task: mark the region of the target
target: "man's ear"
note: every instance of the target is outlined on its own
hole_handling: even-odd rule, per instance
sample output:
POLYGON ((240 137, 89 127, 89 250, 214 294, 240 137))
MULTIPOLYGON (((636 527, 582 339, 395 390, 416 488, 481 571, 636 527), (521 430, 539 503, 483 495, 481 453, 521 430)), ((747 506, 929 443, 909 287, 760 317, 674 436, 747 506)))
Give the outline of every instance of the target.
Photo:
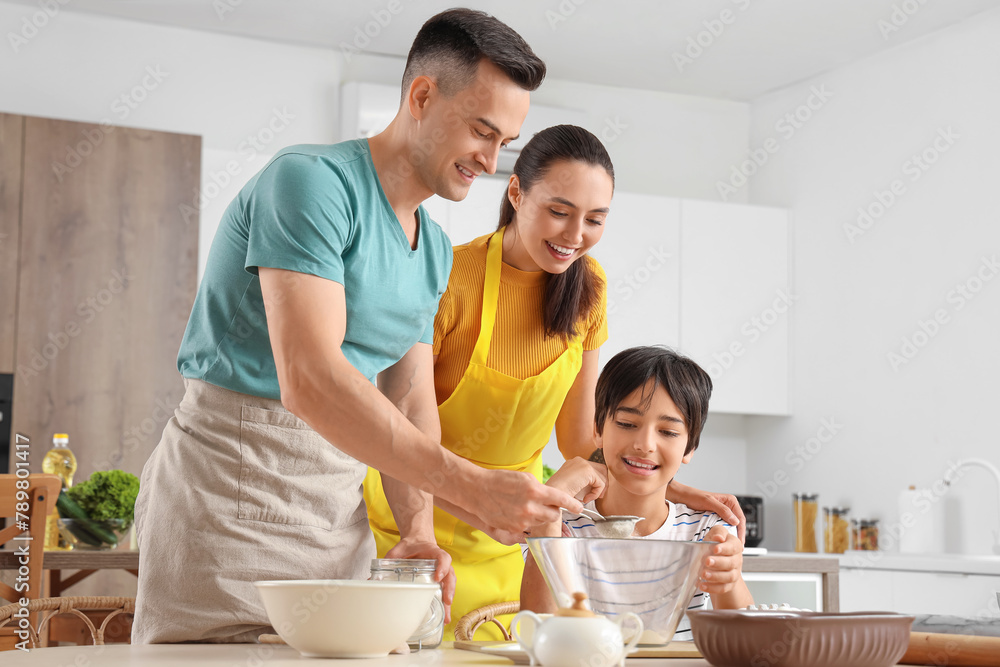
POLYGON ((407 108, 411 116, 418 121, 422 120, 426 112, 427 105, 438 92, 435 82, 429 76, 423 75, 415 78, 409 88, 406 100, 407 108))

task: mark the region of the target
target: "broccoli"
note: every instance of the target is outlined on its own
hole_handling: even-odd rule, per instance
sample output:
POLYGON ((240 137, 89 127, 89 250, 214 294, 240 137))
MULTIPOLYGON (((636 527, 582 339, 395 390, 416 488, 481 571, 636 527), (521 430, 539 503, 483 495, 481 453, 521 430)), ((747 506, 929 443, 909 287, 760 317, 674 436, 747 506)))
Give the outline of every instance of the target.
POLYGON ((139 479, 133 474, 119 470, 95 471, 87 481, 70 487, 67 492, 71 499, 77 503, 93 521, 103 521, 111 519, 124 519, 126 527, 131 525, 134 519, 134 509, 139 487, 139 479))

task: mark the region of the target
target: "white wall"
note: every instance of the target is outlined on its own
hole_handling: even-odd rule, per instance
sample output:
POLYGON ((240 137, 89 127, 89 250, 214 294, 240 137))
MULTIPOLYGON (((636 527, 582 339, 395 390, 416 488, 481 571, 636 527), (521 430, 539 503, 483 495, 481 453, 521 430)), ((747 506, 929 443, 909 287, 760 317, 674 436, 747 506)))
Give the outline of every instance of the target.
MULTIPOLYGON (((820 493, 821 504, 850 505, 855 515, 882 517, 884 530, 897 521, 897 494, 908 485, 927 486, 943 475, 950 460, 979 455, 1000 464, 1000 445, 993 422, 999 404, 1000 279, 979 282, 977 271, 995 277, 982 258, 1000 259, 1000 221, 996 195, 1000 172, 1000 87, 996 86, 1000 62, 1000 12, 992 12, 753 102, 750 144, 757 147, 776 135, 775 122, 801 105, 813 90, 824 87, 832 96, 818 108, 749 181, 750 202, 791 207, 794 218, 795 292, 793 374, 794 417, 787 419, 748 418, 748 487, 777 492, 767 505, 767 547, 788 549, 792 544, 790 493, 803 490, 820 493), (850 238, 844 227, 858 220, 858 208, 877 204, 876 192, 889 190, 896 179, 899 194, 882 217, 850 238), (931 159, 938 135, 938 160, 924 172, 908 161, 926 149, 931 159), (911 360, 903 357, 903 337, 922 343, 911 360), (952 291, 965 282, 978 291, 969 301, 952 291), (821 432, 823 419, 832 419, 840 426, 821 432), (938 312, 944 324, 928 324, 938 312), (944 140, 949 128, 958 139, 944 140), (920 323, 935 334, 923 336, 920 323)), ((981 470, 971 470, 942 501, 948 515, 948 551, 988 554, 998 517, 996 482, 981 470)))

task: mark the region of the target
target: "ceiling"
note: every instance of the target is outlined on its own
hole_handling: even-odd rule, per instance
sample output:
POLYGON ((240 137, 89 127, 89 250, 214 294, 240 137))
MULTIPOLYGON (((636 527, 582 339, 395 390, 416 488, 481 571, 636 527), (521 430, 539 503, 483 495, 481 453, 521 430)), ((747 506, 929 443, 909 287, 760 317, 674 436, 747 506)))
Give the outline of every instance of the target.
MULTIPOLYGON (((858 60, 999 7, 1000 0, 592 0, 466 0, 465 5, 490 12, 516 29, 547 63, 550 77, 599 84, 743 100, 748 100, 852 61, 858 60)), ((453 0, 74 0, 65 11, 93 13, 153 23, 340 50, 359 47, 362 52, 404 57, 419 26, 434 13, 458 4, 453 0)), ((37 0, 13 0, 14 4, 38 7, 37 0)))

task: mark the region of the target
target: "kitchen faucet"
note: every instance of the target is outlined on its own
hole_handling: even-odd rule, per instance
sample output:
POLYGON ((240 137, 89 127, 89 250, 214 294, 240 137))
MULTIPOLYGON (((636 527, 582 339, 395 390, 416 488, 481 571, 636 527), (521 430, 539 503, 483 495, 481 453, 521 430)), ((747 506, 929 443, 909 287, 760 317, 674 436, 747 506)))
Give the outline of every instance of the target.
MULTIPOLYGON (((997 484, 998 502, 998 510, 1000 510, 1000 472, 995 465, 986 460, 978 458, 971 458, 958 461, 951 470, 956 471, 964 467, 976 466, 984 468, 993 474, 996 479, 997 484)), ((994 554, 1000 555, 1000 529, 993 530, 994 540, 993 550, 994 554)), ((950 486, 951 478, 944 481, 950 486)), ((1000 603, 1000 593, 998 593, 998 603, 1000 603)))

